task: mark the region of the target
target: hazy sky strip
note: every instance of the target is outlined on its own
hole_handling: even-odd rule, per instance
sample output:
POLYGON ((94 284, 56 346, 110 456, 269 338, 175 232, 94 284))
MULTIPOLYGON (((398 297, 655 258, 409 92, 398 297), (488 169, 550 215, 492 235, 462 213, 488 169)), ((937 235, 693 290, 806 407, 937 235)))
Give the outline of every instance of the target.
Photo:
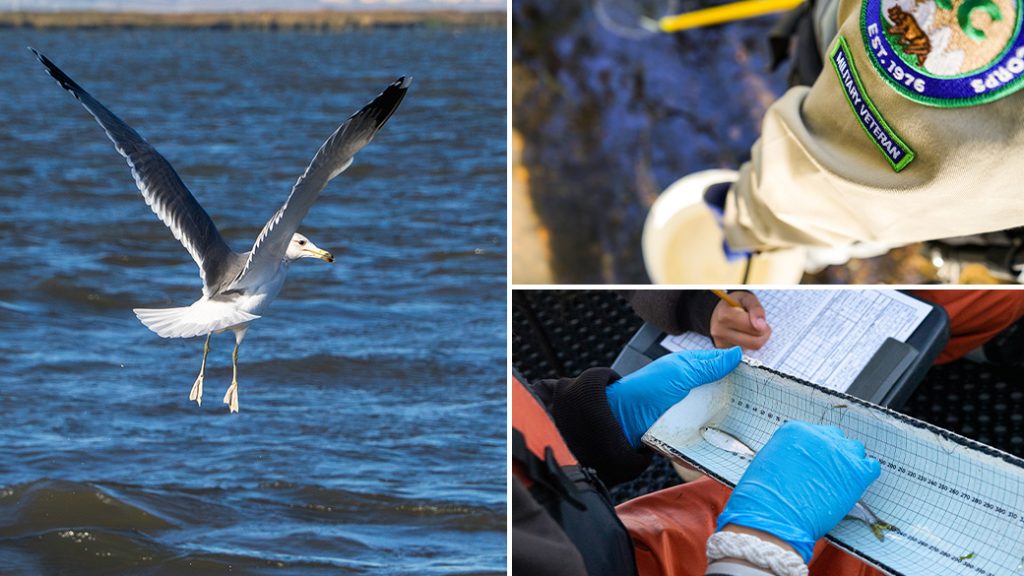
POLYGON ((293 10, 344 9, 373 10, 382 9, 417 9, 504 10, 506 5, 504 0, 244 0, 148 0, 144 1, 122 0, 0 0, 0 10, 98 10, 176 12, 211 11, 293 10))

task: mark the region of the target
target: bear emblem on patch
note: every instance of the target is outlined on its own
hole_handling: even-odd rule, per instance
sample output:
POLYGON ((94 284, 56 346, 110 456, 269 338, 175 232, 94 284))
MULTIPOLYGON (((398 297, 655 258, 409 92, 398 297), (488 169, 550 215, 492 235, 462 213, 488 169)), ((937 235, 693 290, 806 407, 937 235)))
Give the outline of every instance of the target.
POLYGON ((888 9, 889 19, 894 23, 886 29, 887 34, 898 36, 897 43, 902 47, 905 54, 916 56, 917 67, 922 67, 931 49, 929 36, 922 30, 912 14, 903 10, 900 6, 894 5, 888 9))
POLYGON ((865 44, 875 68, 886 81, 902 95, 926 105, 948 107, 970 106, 994 101, 1020 89, 1024 78, 1024 41, 1021 30, 1023 0, 864 0, 862 9, 861 26, 865 44))

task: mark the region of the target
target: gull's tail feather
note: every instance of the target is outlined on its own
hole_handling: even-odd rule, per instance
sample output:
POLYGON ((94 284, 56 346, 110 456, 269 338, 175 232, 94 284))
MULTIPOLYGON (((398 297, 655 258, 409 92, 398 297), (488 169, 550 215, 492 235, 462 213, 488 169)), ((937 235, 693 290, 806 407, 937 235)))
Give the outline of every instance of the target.
POLYGON ((226 310, 221 309, 212 314, 208 307, 202 303, 197 303, 187 307, 159 309, 134 309, 133 311, 141 322, 152 331, 164 338, 188 338, 228 329, 234 326, 252 321, 261 317, 238 309, 226 310))

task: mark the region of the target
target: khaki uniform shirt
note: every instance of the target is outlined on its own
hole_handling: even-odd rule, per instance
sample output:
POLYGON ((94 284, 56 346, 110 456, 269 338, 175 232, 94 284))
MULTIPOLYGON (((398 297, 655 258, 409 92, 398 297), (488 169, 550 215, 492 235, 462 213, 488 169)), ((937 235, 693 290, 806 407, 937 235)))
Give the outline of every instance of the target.
POLYGON ((743 166, 726 204, 725 234, 731 247, 767 249, 792 245, 843 245, 858 241, 904 243, 999 230, 1024 225, 1024 90, 1024 39, 1021 34, 1022 0, 838 0, 837 33, 823 56, 825 67, 813 87, 793 87, 769 108, 749 163, 743 166))

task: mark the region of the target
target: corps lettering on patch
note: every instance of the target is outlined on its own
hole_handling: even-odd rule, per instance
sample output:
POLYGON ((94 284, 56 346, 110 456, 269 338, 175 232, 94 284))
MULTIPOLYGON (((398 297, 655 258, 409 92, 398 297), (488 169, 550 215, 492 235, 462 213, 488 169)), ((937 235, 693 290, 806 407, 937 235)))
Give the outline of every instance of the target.
POLYGON ((864 41, 875 68, 884 80, 903 96, 926 105, 941 107, 964 107, 990 102, 1006 96, 1024 87, 1024 37, 1021 33, 1022 0, 864 0, 862 4, 861 25, 864 41))
POLYGON ((915 154, 893 131, 878 112, 865 91, 856 70, 845 38, 840 36, 830 54, 830 59, 837 74, 847 100, 863 129, 879 149, 896 172, 902 171, 914 158, 915 154))

